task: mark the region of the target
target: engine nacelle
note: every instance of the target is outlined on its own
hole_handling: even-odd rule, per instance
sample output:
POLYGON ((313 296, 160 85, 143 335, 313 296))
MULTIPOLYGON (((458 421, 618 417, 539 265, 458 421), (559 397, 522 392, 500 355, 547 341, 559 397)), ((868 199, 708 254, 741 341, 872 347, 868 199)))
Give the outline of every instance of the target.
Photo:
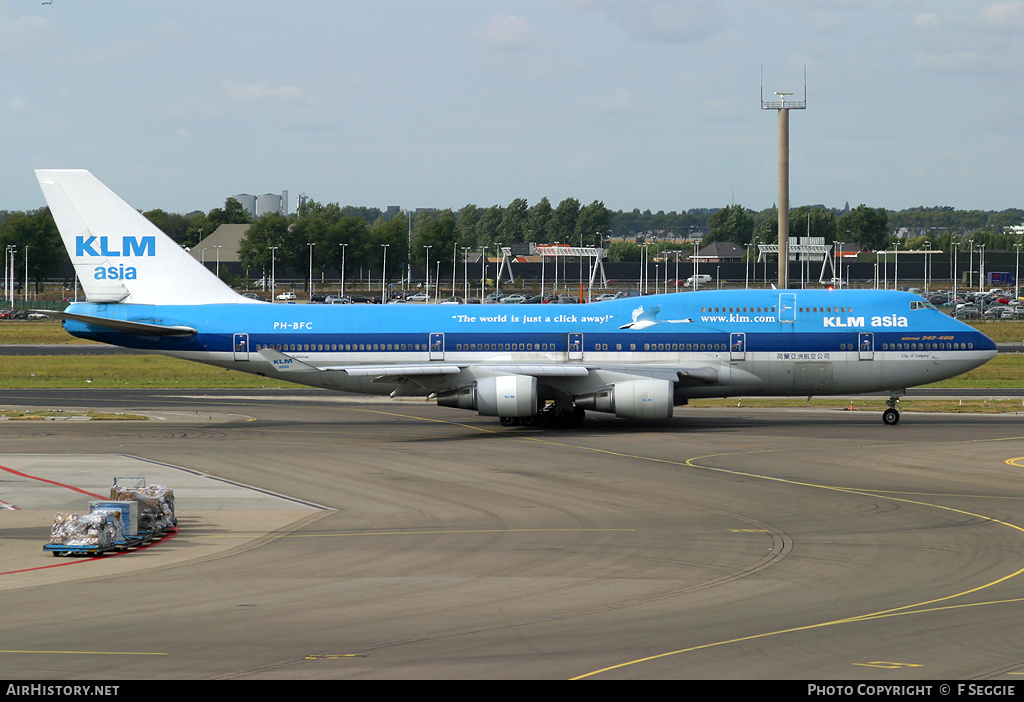
POLYGON ((518 417, 537 415, 538 407, 537 380, 534 376, 512 375, 503 375, 478 380, 472 385, 441 393, 437 397, 437 405, 465 409, 476 409, 481 416, 518 417))
POLYGON ((594 393, 575 397, 575 404, 583 409, 604 412, 614 413, 617 417, 633 419, 664 419, 671 418, 673 414, 673 383, 668 380, 649 378, 615 383, 609 387, 594 393))

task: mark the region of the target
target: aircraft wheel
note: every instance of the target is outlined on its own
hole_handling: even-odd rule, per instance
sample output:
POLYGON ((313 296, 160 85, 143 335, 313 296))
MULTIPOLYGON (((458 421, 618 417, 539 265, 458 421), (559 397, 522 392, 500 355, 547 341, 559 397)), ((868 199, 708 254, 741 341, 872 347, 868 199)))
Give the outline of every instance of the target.
POLYGON ((501 425, 508 427, 517 425, 519 422, 519 418, 515 417, 511 417, 501 416, 500 421, 501 425))
POLYGON ((897 410, 893 409, 888 409, 883 412, 883 423, 887 425, 897 425, 900 419, 900 414, 897 410))
POLYGON ((538 415, 528 415, 519 418, 521 426, 533 426, 537 423, 538 415))

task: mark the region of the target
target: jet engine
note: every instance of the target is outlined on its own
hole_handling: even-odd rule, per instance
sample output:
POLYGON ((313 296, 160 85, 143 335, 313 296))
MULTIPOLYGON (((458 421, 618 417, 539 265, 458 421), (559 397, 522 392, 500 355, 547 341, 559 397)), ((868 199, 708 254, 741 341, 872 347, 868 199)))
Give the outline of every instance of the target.
POLYGON ((671 418, 673 414, 673 383, 666 379, 646 378, 632 381, 619 382, 594 393, 575 397, 575 405, 581 409, 612 413, 621 418, 649 420, 671 418))
POLYGON ((515 375, 504 375, 477 380, 474 384, 450 391, 437 393, 437 405, 465 409, 475 409, 482 416, 525 417, 537 414, 538 410, 537 378, 531 376, 515 375))

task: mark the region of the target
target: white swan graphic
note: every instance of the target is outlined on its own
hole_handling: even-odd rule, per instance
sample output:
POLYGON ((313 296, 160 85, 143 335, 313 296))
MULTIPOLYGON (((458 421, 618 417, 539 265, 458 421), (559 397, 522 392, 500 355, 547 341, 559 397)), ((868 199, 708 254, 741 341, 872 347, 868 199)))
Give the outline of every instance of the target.
POLYGON ((620 329, 642 329, 664 323, 691 323, 693 319, 664 320, 656 318, 661 310, 660 305, 654 306, 645 311, 642 305, 633 311, 632 316, 633 321, 624 325, 620 326, 620 329))

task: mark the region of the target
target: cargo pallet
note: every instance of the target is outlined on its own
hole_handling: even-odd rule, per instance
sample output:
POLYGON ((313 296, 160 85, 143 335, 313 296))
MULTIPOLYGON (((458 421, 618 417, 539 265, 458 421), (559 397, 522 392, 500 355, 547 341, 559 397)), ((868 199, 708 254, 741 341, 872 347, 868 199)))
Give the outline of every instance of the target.
POLYGON ((142 532, 135 536, 129 537, 122 541, 114 542, 107 546, 89 545, 76 545, 44 544, 43 550, 49 552, 54 556, 98 556, 118 552, 125 552, 153 542, 162 538, 172 531, 172 528, 165 528, 156 531, 142 532))

